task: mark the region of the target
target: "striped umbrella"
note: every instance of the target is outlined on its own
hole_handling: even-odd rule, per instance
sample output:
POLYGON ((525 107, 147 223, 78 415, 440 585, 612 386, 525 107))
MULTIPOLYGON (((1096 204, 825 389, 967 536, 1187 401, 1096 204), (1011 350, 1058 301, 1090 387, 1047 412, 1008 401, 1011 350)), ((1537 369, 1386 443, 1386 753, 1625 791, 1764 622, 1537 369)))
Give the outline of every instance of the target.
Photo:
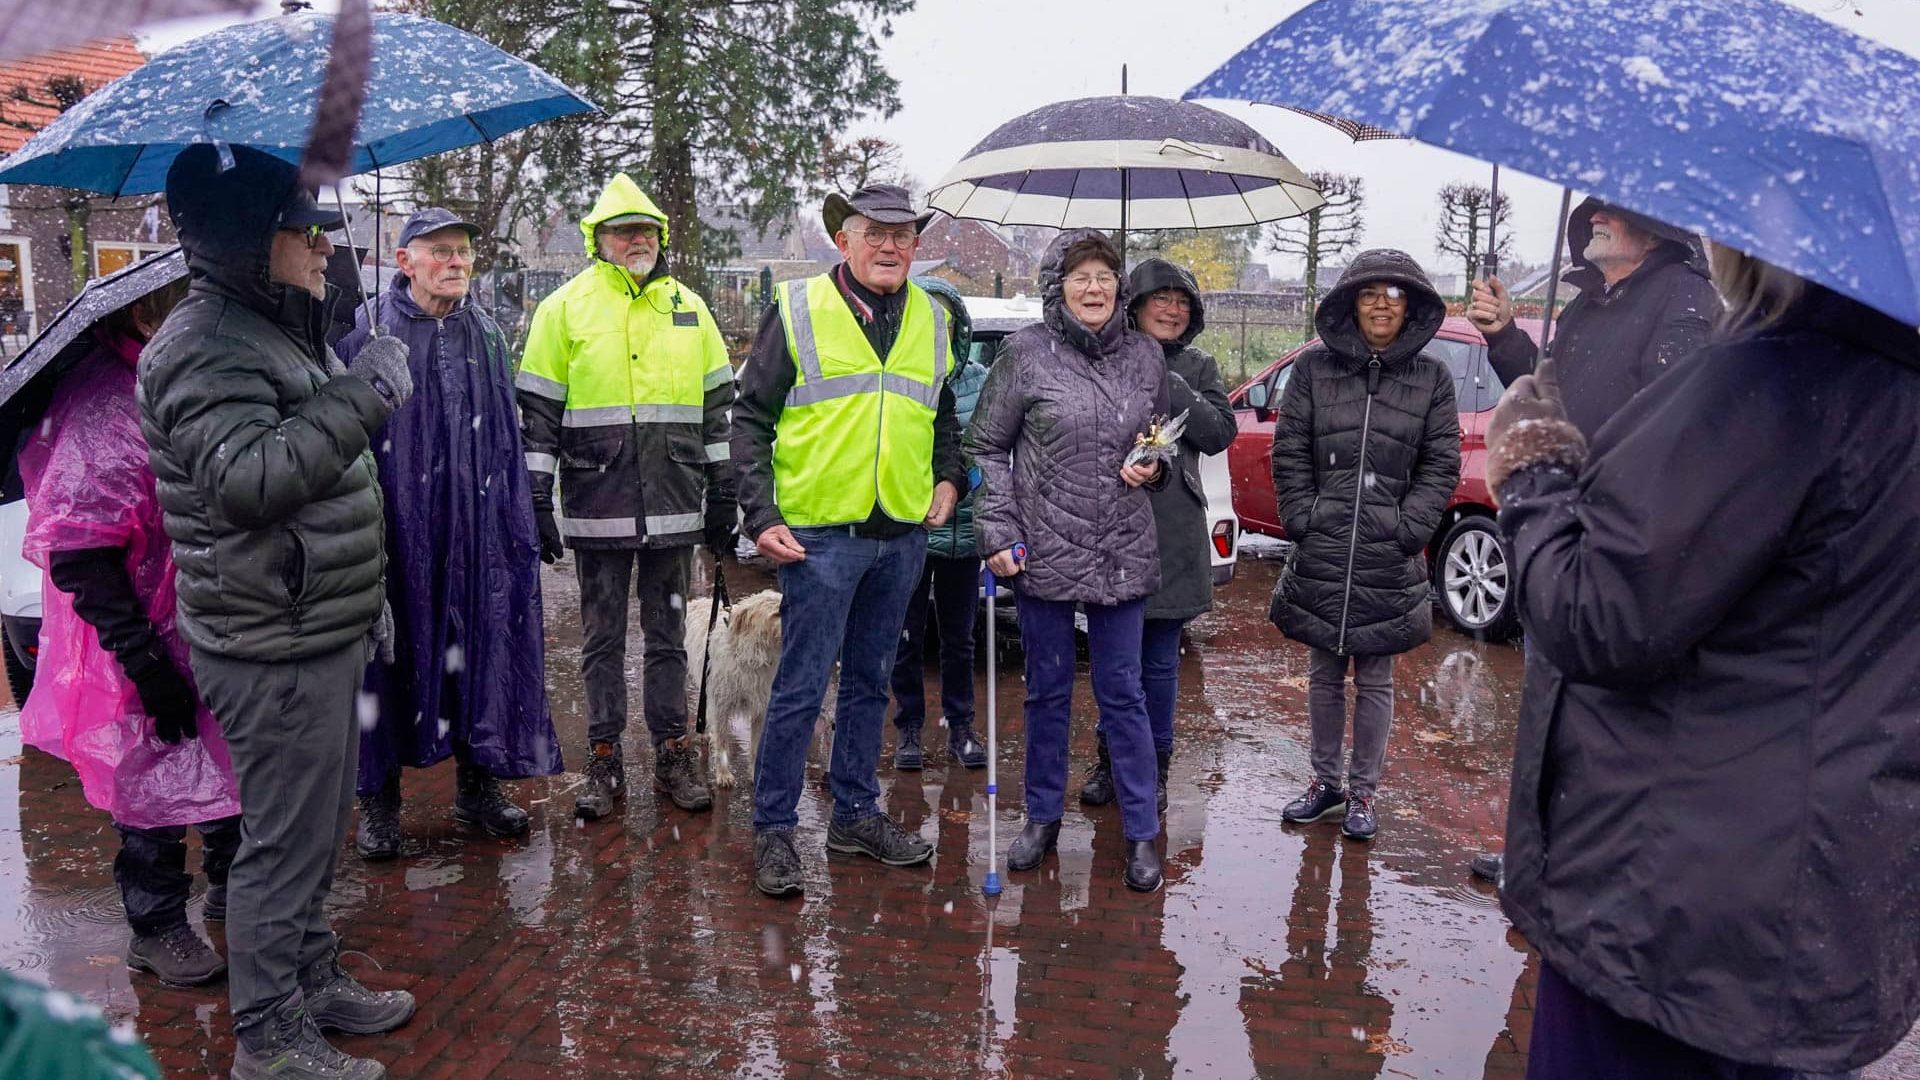
POLYGON ((979 142, 930 193, 929 205, 950 215, 1005 224, 1128 230, 1243 227, 1305 214, 1326 201, 1305 174, 1262 136, 1239 120, 1198 104, 1147 96, 1120 95, 1073 100, 1049 105, 1008 121, 979 142))

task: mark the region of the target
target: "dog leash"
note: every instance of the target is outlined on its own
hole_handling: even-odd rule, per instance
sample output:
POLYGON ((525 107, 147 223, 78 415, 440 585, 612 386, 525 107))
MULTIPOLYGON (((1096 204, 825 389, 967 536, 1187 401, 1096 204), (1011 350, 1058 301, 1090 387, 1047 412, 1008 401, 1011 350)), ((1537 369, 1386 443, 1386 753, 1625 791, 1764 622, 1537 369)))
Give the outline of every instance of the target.
POLYGON ((703 662, 698 696, 696 734, 704 736, 707 730, 708 677, 710 672, 712 636, 723 608, 730 611, 731 601, 725 582, 721 560, 716 558, 714 564, 714 575, 713 602, 710 606, 709 624, 706 633, 706 647, 703 651, 703 662))

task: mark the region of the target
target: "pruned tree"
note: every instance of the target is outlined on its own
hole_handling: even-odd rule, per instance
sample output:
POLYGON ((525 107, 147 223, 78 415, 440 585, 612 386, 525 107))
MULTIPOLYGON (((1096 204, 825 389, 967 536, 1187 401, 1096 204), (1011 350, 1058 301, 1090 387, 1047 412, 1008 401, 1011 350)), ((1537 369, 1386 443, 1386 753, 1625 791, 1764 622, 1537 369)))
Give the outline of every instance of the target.
POLYGON ((1305 291, 1303 309, 1306 332, 1310 337, 1320 292, 1319 273, 1322 265, 1356 246, 1364 232, 1364 183, 1360 177, 1316 170, 1308 176, 1327 201, 1305 215, 1273 223, 1266 227, 1264 238, 1267 250, 1304 259, 1305 291))
POLYGON ((1511 254, 1513 231, 1510 225, 1511 203, 1508 195, 1501 194, 1495 208, 1490 189, 1482 184, 1452 183, 1442 187, 1438 195, 1441 211, 1436 233, 1436 245, 1439 251, 1462 258, 1464 268, 1464 282, 1473 280, 1480 265, 1486 239, 1491 226, 1498 225, 1498 243, 1493 255, 1502 260, 1511 254))
MULTIPOLYGON (((78 75, 63 73, 49 76, 37 85, 21 82, 8 87, 0 99, 0 125, 35 134, 43 126, 20 112, 19 106, 61 114, 78 104, 92 89, 78 75)), ((78 293, 90 276, 88 227, 93 203, 87 194, 76 189, 67 189, 60 194, 60 205, 66 218, 71 289, 78 293)))

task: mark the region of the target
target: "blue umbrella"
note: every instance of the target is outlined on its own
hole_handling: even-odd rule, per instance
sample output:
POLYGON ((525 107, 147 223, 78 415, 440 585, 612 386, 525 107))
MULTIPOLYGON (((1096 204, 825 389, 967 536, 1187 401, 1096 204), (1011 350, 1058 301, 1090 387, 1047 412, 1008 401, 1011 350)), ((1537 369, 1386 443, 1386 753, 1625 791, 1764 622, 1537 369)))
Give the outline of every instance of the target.
MULTIPOLYGON (((247 145, 298 164, 309 137, 332 39, 334 16, 302 13, 229 27, 184 43, 83 99, 7 159, 0 181, 77 188, 114 195, 162 191, 171 160, 184 148, 200 141, 247 145)), ((467 32, 430 19, 398 14, 373 16, 373 57, 366 98, 355 133, 350 172, 363 172, 486 141, 546 119, 594 111, 594 106, 551 75, 467 32)))
POLYGON ((1920 320, 1920 61, 1774 0, 1701 0, 1628 4, 1612 0, 1477 0, 1463 5, 1404 0, 1317 0, 1226 61, 1185 96, 1261 100, 1360 121, 1597 194, 1614 203, 1690 228, 1910 322, 1920 320))
POLYGON ((1304 214, 1325 201, 1310 180, 1277 149, 1245 123, 1203 106, 1153 97, 1123 95, 1072 100, 1049 105, 1006 122, 979 142, 930 193, 929 206, 954 216, 1012 224, 1113 229, 1211 228, 1245 226, 1304 214))

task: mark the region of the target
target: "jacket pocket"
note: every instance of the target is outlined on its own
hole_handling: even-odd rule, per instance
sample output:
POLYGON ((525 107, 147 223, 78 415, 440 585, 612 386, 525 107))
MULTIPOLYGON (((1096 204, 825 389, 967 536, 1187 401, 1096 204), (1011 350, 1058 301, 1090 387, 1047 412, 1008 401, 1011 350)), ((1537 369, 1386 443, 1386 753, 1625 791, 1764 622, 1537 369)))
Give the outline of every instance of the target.
POLYGON ((668 456, 673 462, 703 469, 707 463, 704 443, 696 436, 676 432, 668 436, 667 443, 668 456))
POLYGON ((616 463, 625 447, 627 434, 627 425, 613 425, 605 427, 567 429, 562 432, 559 465, 564 469, 601 471, 616 463))
POLYGON ((288 600, 290 625, 295 632, 299 632, 305 600, 309 590, 311 571, 310 559, 305 539, 299 531, 290 528, 285 530, 289 543, 289 549, 282 570, 282 577, 288 600))

